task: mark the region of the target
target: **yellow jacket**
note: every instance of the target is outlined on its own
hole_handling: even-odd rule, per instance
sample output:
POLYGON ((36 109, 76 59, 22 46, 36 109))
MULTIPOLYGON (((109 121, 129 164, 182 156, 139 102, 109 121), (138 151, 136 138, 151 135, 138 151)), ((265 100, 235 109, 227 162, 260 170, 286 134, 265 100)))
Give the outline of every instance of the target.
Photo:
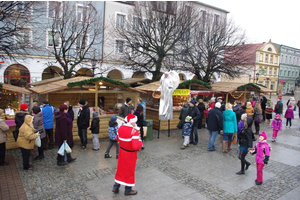
POLYGON ((26 115, 23 123, 19 130, 19 133, 17 141, 17 145, 25 149, 32 149, 34 148, 34 144, 35 140, 38 136, 38 133, 35 134, 34 132, 33 123, 32 125, 33 117, 30 115, 26 115))
POLYGON ((254 113, 254 110, 252 106, 250 105, 251 106, 247 106, 245 112, 246 112, 248 117, 253 117, 254 113))

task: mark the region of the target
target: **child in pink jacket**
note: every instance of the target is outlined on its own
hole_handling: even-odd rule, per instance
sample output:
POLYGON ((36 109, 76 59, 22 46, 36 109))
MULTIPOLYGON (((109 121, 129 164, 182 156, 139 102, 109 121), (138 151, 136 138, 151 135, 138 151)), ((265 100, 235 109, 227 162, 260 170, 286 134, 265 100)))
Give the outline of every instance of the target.
POLYGON ((255 158, 257 170, 257 178, 255 181, 256 185, 261 185, 263 182, 263 170, 264 166, 268 164, 268 162, 270 154, 270 147, 267 142, 267 136, 265 132, 261 132, 263 133, 259 134, 259 140, 257 144, 255 145, 254 149, 249 149, 249 152, 252 154, 256 154, 256 160, 255 158))
POLYGON ((279 130, 282 130, 282 121, 280 115, 281 114, 276 114, 275 119, 272 121, 271 128, 273 128, 272 142, 276 142, 277 137, 279 130))
POLYGON ((286 120, 287 118, 286 123, 286 127, 288 127, 288 121, 290 125, 289 128, 291 128, 292 122, 291 124, 291 119, 294 119, 294 114, 291 103, 288 107, 290 107, 286 110, 285 115, 286 120))

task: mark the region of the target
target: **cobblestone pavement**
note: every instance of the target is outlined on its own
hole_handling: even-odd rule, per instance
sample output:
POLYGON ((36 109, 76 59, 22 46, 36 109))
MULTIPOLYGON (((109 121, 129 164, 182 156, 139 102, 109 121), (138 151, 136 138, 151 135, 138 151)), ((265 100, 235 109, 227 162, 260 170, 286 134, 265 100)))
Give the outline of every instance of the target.
MULTIPOLYGON (((45 151, 45 159, 33 162, 34 154, 30 161, 35 166, 33 171, 22 171, 22 160, 20 150, 9 150, 7 154, 12 154, 15 160, 18 171, 28 199, 145 199, 229 199, 299 199, 300 191, 300 120, 296 112, 291 130, 284 127, 280 132, 276 143, 271 142, 272 129, 265 123, 261 123, 261 131, 266 131, 272 148, 269 164, 264 169, 264 183, 260 186, 255 186, 256 171, 255 157, 248 154, 246 158, 252 164, 244 176, 239 176, 235 174, 240 168, 240 162, 237 157, 237 145, 233 145, 232 150, 226 154, 221 153, 221 143, 218 137, 216 141, 216 147, 217 151, 213 152, 206 151, 209 136, 206 128, 198 130, 200 141, 197 145, 192 145, 184 150, 179 149, 183 141, 180 130, 171 130, 171 136, 167 138, 167 131, 160 131, 160 139, 157 139, 157 131, 153 131, 153 141, 145 141, 145 150, 138 153, 138 160, 136 170, 136 185, 134 189, 139 190, 136 196, 124 197, 124 187, 121 187, 119 194, 112 194, 112 189, 117 162, 115 158, 115 146, 111 150, 112 159, 104 159, 104 153, 108 145, 108 139, 100 140, 100 151, 92 151, 92 145, 90 140, 86 151, 79 152, 79 142, 74 146, 72 156, 77 157, 76 161, 63 167, 56 166, 56 149, 45 151)), ((283 97, 285 102, 288 97, 283 97)))

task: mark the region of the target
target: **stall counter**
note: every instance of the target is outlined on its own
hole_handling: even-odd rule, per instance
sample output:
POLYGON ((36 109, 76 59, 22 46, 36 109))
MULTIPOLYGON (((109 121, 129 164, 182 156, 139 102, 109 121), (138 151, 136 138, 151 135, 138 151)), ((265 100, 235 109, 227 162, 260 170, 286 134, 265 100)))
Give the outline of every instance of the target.
MULTIPOLYGON (((153 128, 157 130, 158 130, 159 125, 159 111, 160 110, 148 107, 146 109, 146 118, 148 119, 152 119, 153 121, 153 128)), ((170 129, 178 129, 177 127, 178 121, 179 123, 179 118, 181 110, 173 110, 173 119, 170 120, 170 129)), ((168 120, 161 120, 160 123, 160 128, 159 130, 168 130, 168 120)))

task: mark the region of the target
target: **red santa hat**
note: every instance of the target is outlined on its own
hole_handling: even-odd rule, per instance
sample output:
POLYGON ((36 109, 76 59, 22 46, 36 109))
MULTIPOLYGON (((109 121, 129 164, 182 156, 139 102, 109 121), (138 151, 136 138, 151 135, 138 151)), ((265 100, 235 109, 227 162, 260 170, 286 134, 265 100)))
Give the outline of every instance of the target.
POLYGON ((136 116, 132 114, 128 114, 126 118, 125 116, 125 121, 128 123, 132 123, 137 122, 137 116, 136 116))

